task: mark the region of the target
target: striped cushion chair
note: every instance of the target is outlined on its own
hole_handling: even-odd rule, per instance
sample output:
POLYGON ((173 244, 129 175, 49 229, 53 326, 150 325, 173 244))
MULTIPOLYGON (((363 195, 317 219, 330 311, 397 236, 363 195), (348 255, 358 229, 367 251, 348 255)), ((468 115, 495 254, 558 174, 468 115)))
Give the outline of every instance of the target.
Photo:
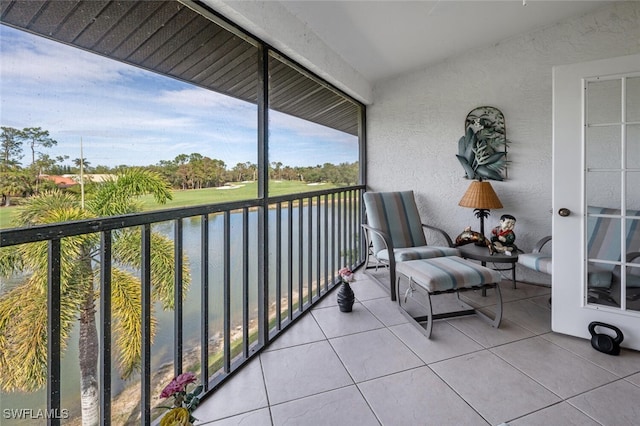
POLYGON ((453 247, 453 242, 446 232, 433 226, 422 224, 415 200, 413 191, 403 191, 399 192, 366 192, 363 197, 366 210, 368 223, 362 226, 365 231, 366 244, 368 248, 365 261, 365 269, 369 264, 372 256, 378 263, 389 267, 391 300, 396 300, 395 283, 396 279, 395 264, 402 261, 424 259, 447 256, 460 256, 459 251, 453 247), (426 227, 441 234, 449 246, 428 246, 424 231, 426 227))
MULTIPOLYGON (((589 302, 619 306, 619 298, 614 293, 619 294, 619 288, 612 292, 612 287, 621 281, 619 266, 612 262, 619 262, 623 260, 620 254, 621 242, 620 218, 620 210, 593 206, 588 206, 587 237, 587 249, 589 258, 603 260, 610 262, 593 262, 589 264, 588 276, 589 302)), ((533 252, 519 255, 518 263, 528 268, 548 274, 552 274, 552 261, 551 254, 541 252, 543 246, 552 239, 548 236, 539 241, 534 248, 533 252)), ((640 220, 631 220, 626 228, 626 245, 627 249, 626 258, 626 263, 640 263, 640 220)), ((639 268, 630 268, 626 276, 627 299, 632 301, 640 299, 640 274, 636 272, 639 268)), ((627 210, 626 216, 640 216, 640 211, 632 210, 627 210)))
POLYGON ((552 237, 550 236, 546 236, 536 243, 531 253, 526 253, 518 255, 518 264, 533 270, 551 275, 552 273, 552 256, 550 252, 544 252, 542 251, 546 244, 551 241, 552 237))
MULTIPOLYGON (((625 237, 625 244, 627 252, 623 260, 621 254, 621 234, 619 214, 621 210, 600 207, 588 206, 587 232, 588 238, 587 242, 588 258, 617 262, 637 263, 640 259, 640 220, 628 220, 625 237)), ((588 269, 589 302, 619 306, 621 274, 620 267, 613 263, 597 262, 590 262, 588 269)), ((629 270, 626 276, 627 299, 632 301, 639 298, 640 277, 637 273, 638 268, 628 268, 629 270)), ((626 210, 626 217, 640 217, 640 211, 634 210, 626 210)))

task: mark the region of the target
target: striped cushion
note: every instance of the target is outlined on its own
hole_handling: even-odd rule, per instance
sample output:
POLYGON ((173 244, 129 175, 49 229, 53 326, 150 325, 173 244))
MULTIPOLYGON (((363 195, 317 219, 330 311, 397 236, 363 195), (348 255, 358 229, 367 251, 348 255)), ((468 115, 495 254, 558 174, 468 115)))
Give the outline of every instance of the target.
MULTIPOLYGON (((429 259, 437 257, 450 256, 460 256, 460 251, 456 248, 437 246, 422 246, 420 247, 415 247, 394 249, 394 255, 396 262, 402 262, 412 260, 425 259, 429 259)), ((384 260, 389 260, 388 250, 381 250, 377 255, 378 258, 384 260)))
MULTIPOLYGON (((622 251, 621 242, 621 219, 614 217, 601 217, 592 215, 607 215, 620 216, 621 211, 616 209, 588 206, 587 233, 588 237, 587 246, 589 258, 602 260, 619 261, 623 260, 621 255, 622 251)), ((595 264, 589 263, 588 285, 590 288, 597 287, 609 288, 613 280, 613 275, 616 265, 599 262, 595 264)), ((640 220, 628 220, 626 227, 626 252, 636 251, 640 244, 640 220)), ((636 287, 640 285, 633 275, 627 275, 627 287, 636 287)), ((626 216, 640 216, 640 212, 635 210, 627 210, 626 216)))
POLYGON ((518 263, 526 267, 534 270, 540 272, 548 274, 552 274, 552 259, 551 255, 544 253, 528 253, 519 255, 518 259, 518 263))
MULTIPOLYGON (((401 248, 423 246, 427 244, 418 210, 415 201, 413 191, 403 191, 401 192, 366 192, 363 196, 369 225, 386 233, 391 239, 394 248, 401 248)), ((374 234, 372 238, 374 253, 378 253, 385 248, 383 240, 374 234)))
POLYGON ((588 273, 588 288, 607 288, 611 287, 613 277, 613 273, 610 271, 599 271, 594 269, 590 269, 588 273))
MULTIPOLYGON (((587 246, 588 254, 589 258, 594 259, 617 261, 622 260, 621 255, 621 219, 608 217, 599 217, 591 215, 619 215, 621 210, 590 206, 588 208, 587 233, 588 237, 587 246)), ((635 251, 640 245, 640 220, 629 220, 626 229, 626 252, 635 251)), ((635 210, 627 210, 627 216, 636 216, 640 217, 640 212, 635 210)), ((603 264, 598 266, 612 269, 616 266, 603 264)))
MULTIPOLYGON (((621 219, 613 217, 601 217, 592 215, 609 215, 620 216, 620 210, 593 206, 588 206, 587 211, 588 215, 587 224, 587 242, 588 258, 615 261, 621 261, 621 219)), ((613 276, 612 272, 617 265, 598 262, 597 267, 590 266, 588 281, 589 287, 610 287, 613 276)), ((544 253, 529 253, 519 255, 518 263, 531 269, 548 274, 552 274, 552 262, 551 255, 544 253)), ((629 220, 627 224, 626 243, 627 252, 636 251, 640 248, 640 220, 629 220)), ((626 216, 640 216, 640 211, 632 210, 627 210, 626 216)), ((631 287, 636 286, 636 280, 632 277, 626 284, 631 287)))
POLYGON ((426 260, 416 260, 398 263, 396 267, 399 274, 412 278, 414 282, 431 292, 443 291, 466 287, 470 287, 485 284, 498 283, 502 280, 500 273, 496 271, 458 257, 440 257, 426 260))

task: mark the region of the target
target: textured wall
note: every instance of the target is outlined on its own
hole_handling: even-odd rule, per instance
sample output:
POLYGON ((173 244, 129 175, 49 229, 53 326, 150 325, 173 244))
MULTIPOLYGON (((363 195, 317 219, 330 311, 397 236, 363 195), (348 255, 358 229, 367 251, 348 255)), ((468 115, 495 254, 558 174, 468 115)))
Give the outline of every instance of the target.
MULTIPOLYGON (((483 49, 475 50, 427 68, 380 82, 374 88, 374 104, 368 107, 368 183, 371 190, 415 190, 422 216, 430 223, 445 229, 454 237, 466 226, 480 227, 471 210, 457 205, 469 184, 456 157, 458 139, 463 135, 465 116, 475 107, 489 105, 501 109, 505 116, 507 137, 510 141, 508 179, 503 182, 491 181, 505 208, 494 211, 486 222, 487 231, 497 224, 502 213, 511 213, 518 219, 516 227, 517 245, 529 251, 538 238, 551 233, 552 153, 552 66, 625 55, 640 52, 640 2, 618 2, 596 11, 528 34, 511 38, 483 49)), ((534 281, 545 281, 546 277, 531 272, 522 277, 534 281)))

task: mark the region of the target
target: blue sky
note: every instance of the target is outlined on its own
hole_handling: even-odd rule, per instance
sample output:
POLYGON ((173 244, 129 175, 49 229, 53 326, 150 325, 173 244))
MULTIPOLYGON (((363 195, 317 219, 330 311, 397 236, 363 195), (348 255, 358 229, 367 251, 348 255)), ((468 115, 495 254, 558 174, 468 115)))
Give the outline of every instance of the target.
MULTIPOLYGON (((58 146, 43 151, 52 157, 68 155, 67 165, 80 156, 80 142, 82 138, 84 156, 91 165, 151 165, 163 160, 173 160, 177 155, 196 153, 224 161, 229 169, 239 162, 256 162, 256 106, 172 79, 17 30, 0 24, 0 125, 14 128, 39 127, 49 131, 52 138, 58 141, 58 146)), ((269 161, 292 166, 314 166, 318 164, 358 161, 358 141, 354 136, 272 111, 270 115, 271 127, 269 161)), ((28 164, 32 160, 25 146, 23 163, 28 164)))

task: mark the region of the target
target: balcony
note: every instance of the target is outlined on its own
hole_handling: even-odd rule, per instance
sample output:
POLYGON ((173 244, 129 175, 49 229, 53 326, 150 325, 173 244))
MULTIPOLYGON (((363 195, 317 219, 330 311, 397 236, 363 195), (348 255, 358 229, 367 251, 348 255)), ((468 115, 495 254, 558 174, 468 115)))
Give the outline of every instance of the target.
MULTIPOLYGON (((618 358, 594 352, 587 341, 552 333, 548 289, 519 282, 516 290, 504 282, 505 320, 498 330, 470 317, 437 322, 430 341, 403 319, 384 288, 384 272, 358 271, 354 286, 357 302, 353 313, 341 314, 335 306, 336 271, 342 266, 359 267, 364 249, 359 231, 363 216, 360 202, 364 184, 349 188, 236 202, 3 231, 1 245, 39 244, 47 256, 48 310, 46 388, 35 396, 36 405, 26 393, 0 403, 2 424, 32 415, 35 407, 66 415, 47 419, 49 424, 78 424, 80 415, 77 354, 66 352, 61 337, 61 270, 65 240, 88 235, 99 247, 92 257, 102 272, 111 270, 113 241, 123 230, 136 235, 142 255, 135 273, 143 283, 140 293, 142 312, 138 325, 142 331, 140 368, 130 381, 119 380, 112 334, 113 307, 109 292, 115 278, 108 272, 95 276, 95 287, 104 295, 95 306, 99 346, 97 410, 100 424, 156 424, 161 414, 159 392, 168 378, 192 370, 204 386, 203 401, 195 414, 201 424, 438 424, 634 424, 639 416, 640 353, 624 350, 618 358), (152 236, 157 230, 173 240, 175 288, 182 285, 185 253, 193 282, 188 294, 174 293, 175 309, 164 313, 152 300, 152 236), (153 325, 163 337, 151 342, 153 325), (161 317, 157 324, 150 320, 153 311, 161 317)), ((405 167, 407 158, 421 162, 415 170, 436 169, 450 151, 439 143, 450 136, 440 130, 453 122, 450 112, 469 102, 469 91, 460 89, 480 71, 489 76, 493 69, 462 61, 460 80, 449 78, 416 77, 424 94, 414 99, 415 89, 383 85, 368 127, 364 106, 278 51, 210 11, 203 2, 103 2, 3 1, 3 23, 51 38, 248 102, 256 119, 256 160, 263 172, 253 179, 267 180, 268 151, 279 143, 268 136, 278 123, 267 120, 281 113, 336 129, 359 139, 360 183, 387 188, 424 184, 410 172, 389 179, 387 163, 405 167), (437 130, 416 132, 416 105, 447 113, 428 117, 433 127, 420 115, 420 126, 437 130), (391 135, 409 140, 404 156, 388 155, 397 149, 386 140, 391 135), (367 163, 365 129, 372 135, 372 150, 367 163), (447 100, 429 87, 441 84, 447 100)), ((535 63, 531 72, 483 83, 485 90, 502 94, 506 85, 520 86, 523 75, 538 81, 543 69, 535 63)), ((522 94, 523 106, 513 112, 548 111, 550 106, 522 94)), ((433 175, 440 187, 456 193, 449 174, 433 175)), ((434 206, 443 222, 453 210, 442 200, 434 206)), ((549 118, 533 116, 534 131, 525 126, 526 133, 537 134, 549 118)), ((512 55, 499 54, 489 63, 513 65, 512 55)), ((543 193, 530 197, 540 213, 545 209, 543 193)), ((514 183, 515 193, 531 189, 525 180, 514 183)), ((539 55, 548 75, 549 54, 543 50, 539 55)), ((548 161, 544 147, 532 163, 548 161)), ((516 103, 511 92, 498 101, 516 103)), ((543 94, 551 88, 537 83, 534 88, 543 94)), ((445 196, 437 192, 424 195, 437 200, 445 196)), ((437 303, 448 303, 445 295, 437 303)), ((612 34, 609 30, 590 33, 612 34)))
MULTIPOLYGON (((420 333, 400 313, 388 294, 370 274, 359 271, 352 286, 357 298, 353 313, 341 313, 336 305, 335 294, 329 294, 236 375, 204 401, 195 413, 201 424, 222 425, 308 425, 312 424, 403 425, 430 425, 567 424, 632 425, 640 414, 633 395, 640 383, 640 353, 623 349, 619 358, 594 351, 588 341, 550 332, 549 288, 520 283, 514 290, 509 279, 502 282, 505 313, 501 327, 495 330, 475 316, 436 322, 431 341, 420 333)), ((447 296, 437 296, 436 308, 447 303, 447 296)), ((482 300, 481 295, 473 295, 476 302, 482 300)))
MULTIPOLYGON (((360 236, 362 186, 351 187, 274 197, 265 200, 250 200, 5 230, 0 233, 2 248, 19 249, 27 246, 45 253, 42 273, 46 276, 47 298, 42 300, 47 326, 42 335, 46 342, 45 367, 40 358, 24 358, 28 364, 37 364, 47 378, 45 400, 12 398, 3 403, 3 415, 8 419, 30 419, 34 412, 61 413, 48 420, 52 425, 84 416, 87 403, 98 411, 100 424, 152 424, 163 412, 155 407, 170 404, 157 397, 171 377, 187 371, 196 374, 204 387, 203 394, 211 393, 250 360, 254 358, 333 288, 338 281, 337 270, 346 265, 354 268, 362 262, 362 240, 360 236), (121 342, 123 318, 117 310, 122 290, 120 283, 123 258, 116 248, 123 238, 132 238, 139 248, 127 271, 140 279, 141 287, 127 298, 140 312, 129 325, 139 330, 140 344, 121 342), (69 256, 76 244, 85 245, 77 264, 90 262, 94 281, 88 288, 100 295, 89 302, 89 316, 95 316, 94 322, 80 320, 80 338, 69 325, 69 308, 75 298, 69 288, 84 288, 68 275, 77 258, 69 256), (117 377, 123 370, 114 365, 122 359, 123 347, 129 346, 139 353, 136 371, 127 381, 117 377), (169 268, 174 301, 168 310, 156 298, 160 272, 169 268), (92 401, 80 400, 77 385, 77 375, 96 382, 91 388, 96 395, 92 401), (175 260, 156 263, 156 253, 167 251, 166 240, 175 260), (83 346, 84 330, 95 328, 95 345, 83 346), (84 355, 88 351, 91 355, 78 365, 78 352, 84 355), (192 285, 188 291, 180 291, 191 276, 192 285)), ((21 351, 20 338, 4 333, 9 337, 1 342, 8 351, 21 351)), ((15 286, 10 284, 3 297, 13 300, 15 286)), ((24 316, 34 310, 21 305, 15 313, 24 316)))
MULTIPOLYGON (((618 358, 595 352, 586 341, 551 332, 550 289, 520 282, 515 290, 508 279, 501 284, 506 312, 500 329, 494 329, 474 316, 437 322, 430 340, 409 324, 388 296, 385 270, 358 271, 353 286, 357 300, 352 313, 341 313, 336 306, 335 289, 338 266, 346 264, 357 267, 361 262, 359 225, 362 217, 360 202, 363 186, 270 198, 266 211, 259 201, 203 206, 81 222, 2 231, 2 246, 47 241, 49 256, 49 300, 47 409, 60 412, 69 406, 68 371, 61 367, 62 349, 60 342, 60 246, 71 236, 99 233, 101 242, 101 262, 110 265, 109 247, 113 236, 124 229, 138 229, 143 247, 141 263, 143 314, 139 322, 143 330, 141 371, 129 397, 136 401, 123 418, 113 364, 111 297, 102 297, 98 306, 100 345, 99 362, 100 424, 154 424, 163 411, 154 408, 164 403, 158 398, 159 370, 174 372, 194 371, 205 386, 203 400, 194 414, 201 424, 421 424, 448 424, 553 423, 559 420, 584 424, 594 419, 602 424, 631 424, 638 414, 632 391, 640 382, 640 353, 624 350, 618 358), (169 345, 155 347, 150 338, 151 287, 150 283, 151 231, 164 228, 173 238, 177 254, 194 242, 201 253, 211 253, 211 245, 221 243, 222 253, 193 259, 202 282, 185 295, 176 292, 173 322, 159 322, 157 327, 171 336, 169 345), (194 324, 185 305, 198 300, 200 324, 194 324), (250 234, 264 226, 267 250, 250 234), (169 362, 157 353, 170 350, 169 362), (196 236, 186 229, 195 221, 196 236)), ((100 274, 101 294, 110 294, 111 276, 100 274)), ((490 310, 492 298, 473 293, 474 302, 490 310)), ((446 295, 435 298, 435 310, 451 302, 446 295)), ((51 418, 49 424, 67 423, 67 419, 51 418)), ((181 270, 179 259, 174 270, 181 270)))

